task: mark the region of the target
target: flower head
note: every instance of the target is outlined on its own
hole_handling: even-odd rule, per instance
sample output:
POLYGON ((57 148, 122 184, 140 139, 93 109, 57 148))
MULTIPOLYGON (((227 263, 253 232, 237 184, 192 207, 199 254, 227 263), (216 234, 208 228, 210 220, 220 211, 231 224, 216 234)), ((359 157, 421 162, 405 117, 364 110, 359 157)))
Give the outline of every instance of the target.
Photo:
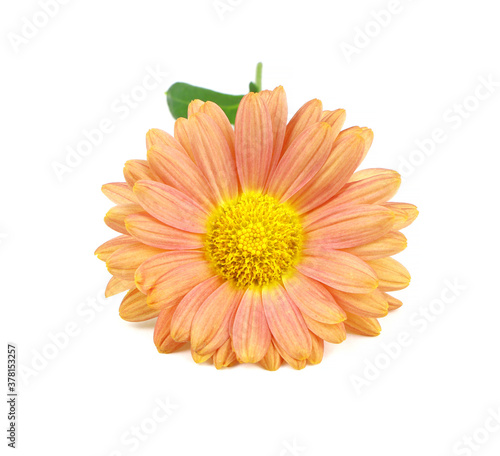
POLYGON ((276 370, 284 360, 296 369, 321 362, 324 342, 341 343, 347 331, 373 336, 380 332, 379 318, 402 303, 387 293, 407 287, 411 278, 405 268, 391 257, 406 248, 406 238, 399 231, 413 221, 419 213, 412 204, 389 202, 400 186, 400 174, 384 169, 357 170, 372 143, 373 133, 369 128, 352 127, 341 131, 345 118, 345 110, 323 111, 320 100, 308 101, 287 124, 287 100, 282 86, 274 90, 247 94, 239 106, 234 129, 222 110, 213 102, 192 101, 186 118, 176 120, 174 137, 156 128, 147 133, 147 160, 130 160, 124 165, 125 182, 106 184, 102 190, 115 205, 104 218, 107 225, 122 234, 103 244, 95 251, 113 276, 106 290, 107 297, 128 290, 119 313, 127 321, 141 321, 157 317, 153 341, 161 353, 169 353, 189 343, 196 363, 212 359, 217 369, 235 363, 258 363, 268 370, 276 370))

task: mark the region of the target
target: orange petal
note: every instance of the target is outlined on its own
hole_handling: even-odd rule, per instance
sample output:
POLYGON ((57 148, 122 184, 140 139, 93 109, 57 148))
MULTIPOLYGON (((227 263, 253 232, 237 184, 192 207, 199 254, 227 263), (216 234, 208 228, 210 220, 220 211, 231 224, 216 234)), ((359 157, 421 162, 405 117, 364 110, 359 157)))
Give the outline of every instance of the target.
POLYGON ((261 292, 260 288, 249 287, 243 296, 236 312, 233 327, 232 335, 234 350, 239 361, 246 363, 255 363, 259 361, 264 357, 268 350, 271 342, 271 335, 264 311, 261 292))
POLYGON ((371 260, 378 259, 394 255, 404 250, 407 246, 407 240, 405 236, 398 231, 391 231, 380 238, 367 244, 361 245, 351 248, 345 249, 346 252, 353 254, 364 260, 371 260))
POLYGON ((374 137, 373 131, 369 128, 365 127, 361 127, 361 135, 363 136, 365 145, 364 148, 363 154, 358 163, 356 167, 357 168, 362 162, 366 156, 372 144, 374 137))
POLYGON ((123 173, 128 184, 131 189, 138 180, 145 180, 160 181, 159 177, 152 171, 147 161, 145 160, 130 160, 125 163, 123 173))
POLYGON ((299 135, 309 127, 315 123, 319 122, 322 114, 322 105, 321 101, 317 99, 313 99, 302 106, 291 119, 286 128, 285 137, 282 150, 283 150, 282 155, 299 135))
POLYGON ((318 321, 333 324, 338 323, 346 319, 345 313, 336 303, 332 296, 322 284, 308 277, 303 275, 296 270, 291 276, 283 277, 283 284, 289 296, 302 313, 318 321))
POLYGON ((195 362, 195 363, 200 364, 205 362, 209 360, 213 356, 215 352, 210 353, 201 355, 201 354, 198 353, 191 349, 191 353, 192 357, 195 362))
POLYGON ((401 183, 401 175, 395 171, 386 169, 369 169, 354 173, 350 180, 327 204, 331 205, 354 204, 375 204, 387 201, 393 197, 397 192, 401 183))
POLYGON ((232 348, 231 340, 229 338, 222 346, 217 349, 213 357, 214 365, 218 369, 220 369, 229 366, 236 361, 236 355, 232 348))
POLYGON ((105 292, 105 297, 110 297, 125 291, 135 288, 135 284, 134 281, 130 281, 122 280, 118 278, 113 276, 108 283, 105 292))
POLYGON ((392 258, 382 258, 384 259, 372 260, 367 262, 373 269, 377 275, 379 280, 379 287, 381 291, 391 291, 400 290, 407 287, 410 283, 411 277, 406 268, 400 263, 392 258))
POLYGON ((390 210, 384 207, 375 205, 356 205, 354 206, 348 206, 343 209, 330 214, 326 213, 325 217, 307 226, 307 238, 305 248, 311 247, 318 248, 341 249, 358 246, 372 242, 380 238, 390 231, 394 223, 394 213, 390 210))
POLYGON ((410 225, 417 217, 419 213, 415 205, 405 203, 389 202, 391 203, 383 203, 382 205, 394 211, 396 217, 394 225, 392 230, 400 230, 410 225))
POLYGON ((188 106, 188 118, 197 112, 199 112, 201 107, 202 106, 204 102, 202 100, 196 99, 192 101, 191 101, 188 106))
POLYGON ((171 333, 174 340, 186 342, 190 339, 191 328, 194 317, 202 305, 211 294, 223 284, 223 279, 218 276, 214 276, 202 282, 190 290, 184 297, 178 305, 172 319, 171 333))
POLYGON ((206 114, 199 112, 190 117, 187 126, 187 132, 195 162, 206 177, 216 196, 219 202, 230 200, 236 197, 238 192, 238 183, 235 160, 223 133, 217 124, 211 117, 206 114))
POLYGON ((394 310, 402 306, 404 304, 400 300, 385 292, 381 292, 385 299, 387 300, 388 304, 389 311, 394 310))
POLYGON ((355 256, 342 251, 313 249, 303 251, 303 256, 296 268, 305 275, 336 289, 351 293, 369 293, 377 288, 378 282, 377 276, 371 267, 366 263, 355 256))
POLYGON ((333 141, 333 134, 332 129, 327 123, 316 123, 299 135, 286 151, 279 162, 273 174, 270 178, 268 192, 274 196, 282 202, 286 201, 290 198, 302 188, 314 177, 324 164, 330 151, 333 141))
POLYGON ((377 336, 381 333, 381 328, 379 323, 376 318, 366 317, 361 316, 353 314, 347 312, 348 319, 344 322, 346 329, 354 333, 366 336, 377 336))
POLYGON ((122 301, 119 310, 120 317, 126 321, 135 322, 139 322, 148 320, 154 318, 159 314, 159 310, 154 310, 148 307, 146 303, 146 295, 143 294, 135 288, 128 292, 122 301))
POLYGON ((194 200, 188 196, 174 188, 158 182, 148 181, 138 181, 134 186, 134 192, 143 208, 151 215, 166 224, 178 229, 195 233, 205 233, 208 214, 205 209, 194 200))
POLYGON ((348 180, 356 168, 364 149, 364 141, 361 135, 355 131, 336 140, 331 150, 325 163, 314 178, 299 192, 294 197, 291 202, 297 209, 301 213, 309 211, 319 206, 334 196, 344 185, 348 180))
POLYGON ((338 110, 330 111, 326 110, 322 112, 321 116, 320 121, 328 123, 336 132, 335 136, 337 136, 346 120, 346 113, 344 109, 336 109, 338 110))
POLYGON ((330 288, 328 289, 335 299, 338 305, 342 307, 345 311, 362 316, 373 317, 382 317, 387 315, 388 311, 388 304, 382 292, 378 290, 371 292, 373 293, 365 294, 346 293, 330 288))
POLYGON ((304 318, 308 328, 313 333, 322 339, 328 342, 338 344, 342 342, 346 339, 346 333, 344 325, 344 322, 336 324, 328 324, 319 322, 305 315, 304 318))
POLYGON ((203 206, 209 209, 213 208, 215 200, 214 196, 210 189, 208 182, 201 171, 187 155, 177 149, 171 147, 157 146, 152 146, 148 151, 148 161, 151 167, 164 183, 175 188, 195 200, 203 206))
POLYGON ((271 118, 269 113, 267 107, 258 94, 251 92, 243 97, 238 109, 235 122, 235 149, 237 170, 241 186, 243 191, 260 191, 264 188, 269 172, 272 158, 273 148, 273 135, 271 118))
POLYGON ((286 94, 282 86, 280 86, 271 91, 263 91, 259 92, 259 95, 266 105, 268 109, 271 118, 273 135, 273 149, 270 167, 270 175, 276 167, 281 156, 286 131, 288 110, 286 94))
POLYGON ((135 280, 137 288, 145 294, 147 294, 151 288, 161 276, 181 265, 194 262, 200 262, 205 260, 205 253, 198 251, 188 251, 171 251, 162 253, 154 256, 142 263, 135 273, 135 280))
POLYGON ((283 350, 290 356, 298 360, 304 360, 309 357, 311 350, 311 341, 309 332, 300 311, 292 301, 282 286, 278 284, 273 284, 262 288, 262 301, 267 321, 273 337, 283 350))
POLYGON ((158 319, 155 326, 153 339, 158 351, 161 353, 170 353, 176 350, 184 345, 183 341, 180 343, 173 340, 170 334, 171 320, 173 314, 175 310, 175 307, 163 309, 159 314, 158 319))
POLYGON ((210 101, 208 101, 200 107, 200 111, 206 114, 211 117, 221 130, 227 142, 232 155, 234 156, 235 144, 235 134, 232 126, 228 118, 224 112, 217 104, 210 101))
POLYGON ((231 318, 231 314, 235 311, 243 295, 243 290, 235 287, 229 282, 225 282, 207 298, 196 314, 193 320, 191 330, 191 345, 193 350, 200 354, 204 354, 215 351, 218 348, 229 338, 229 322, 231 318))
MULTIPOLYGON (((306 367, 307 360, 303 359, 299 360, 292 357, 281 347, 280 347, 278 343, 275 343, 275 346, 280 355, 292 368, 296 370, 300 370, 306 367)), ((312 341, 311 343, 311 351, 312 349, 312 341)), ((310 334, 309 332, 309 337, 311 338, 310 334)))
POLYGON ((100 260, 105 261, 109 258, 110 255, 120 248, 129 245, 141 245, 136 239, 129 235, 122 235, 114 238, 104 243, 96 249, 94 253, 100 260))
POLYGON ((278 351, 275 346, 274 342, 271 343, 265 356, 260 360, 259 364, 267 370, 272 371, 276 371, 281 365, 282 359, 278 351))
POLYGON ((155 218, 143 212, 143 213, 129 215, 125 219, 125 224, 128 232, 140 241, 145 244, 162 249, 169 250, 185 250, 202 248, 204 246, 203 235, 185 231, 163 224, 155 218))
POLYGON ((108 211, 104 219, 105 224, 112 229, 116 231, 127 235, 129 234, 126 229, 124 221, 127 216, 134 213, 138 213, 143 211, 142 205, 134 204, 128 204, 122 205, 115 206, 108 211))
POLYGON ((180 265, 159 277, 151 288, 148 295, 148 305, 156 309, 170 307, 178 304, 189 291, 200 283, 214 275, 214 273, 206 261, 200 261, 198 262, 191 262, 180 265))
POLYGON ((186 152, 189 157, 194 161, 194 157, 189 138, 188 131, 189 127, 188 126, 189 123, 187 119, 181 117, 176 120, 174 127, 174 133, 176 140, 180 143, 182 147, 186 152))
POLYGON ((107 269, 112 274, 123 280, 134 280, 134 275, 137 268, 145 261, 149 258, 162 252, 164 250, 141 244, 130 244, 119 249, 109 256, 106 262, 107 269))
POLYGON ((322 360, 324 352, 324 341, 313 333, 310 333, 312 342, 312 349, 311 354, 307 360, 311 365, 319 364, 322 360))
POLYGON ((154 146, 169 147, 173 147, 186 154, 187 154, 180 142, 168 133, 160 129, 150 129, 146 135, 146 142, 147 150, 154 146))
POLYGON ((113 203, 118 204, 129 204, 133 203, 138 204, 137 200, 130 187, 126 182, 119 182, 115 183, 109 183, 102 186, 101 190, 113 203))

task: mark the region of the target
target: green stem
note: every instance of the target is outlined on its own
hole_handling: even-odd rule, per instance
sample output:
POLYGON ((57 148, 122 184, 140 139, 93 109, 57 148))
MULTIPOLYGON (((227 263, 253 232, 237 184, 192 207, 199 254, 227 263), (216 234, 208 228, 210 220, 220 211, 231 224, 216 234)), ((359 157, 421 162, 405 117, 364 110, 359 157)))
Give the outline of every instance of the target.
POLYGON ((259 92, 262 90, 262 72, 263 66, 262 62, 260 62, 257 64, 256 71, 256 77, 255 84, 259 92))

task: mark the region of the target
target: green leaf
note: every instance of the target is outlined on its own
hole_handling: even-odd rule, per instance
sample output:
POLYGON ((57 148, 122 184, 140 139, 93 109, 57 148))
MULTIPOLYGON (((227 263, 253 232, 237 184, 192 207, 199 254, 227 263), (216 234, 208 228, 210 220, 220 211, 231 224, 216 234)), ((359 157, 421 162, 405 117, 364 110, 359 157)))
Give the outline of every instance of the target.
POLYGON ((258 87, 254 82, 250 82, 249 85, 249 91, 252 92, 258 92, 260 91, 258 87))
POLYGON ((221 107, 228 117, 231 123, 234 124, 236 113, 240 102, 244 95, 231 95, 222 93, 180 82, 176 82, 170 87, 166 93, 168 106, 172 116, 176 119, 180 117, 187 117, 188 104, 195 99, 199 99, 203 101, 212 101, 221 107))

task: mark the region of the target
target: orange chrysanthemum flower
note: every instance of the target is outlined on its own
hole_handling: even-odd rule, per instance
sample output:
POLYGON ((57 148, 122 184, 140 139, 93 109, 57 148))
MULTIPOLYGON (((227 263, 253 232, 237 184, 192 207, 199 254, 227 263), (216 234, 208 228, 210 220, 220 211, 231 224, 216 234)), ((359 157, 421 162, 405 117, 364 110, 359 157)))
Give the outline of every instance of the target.
POLYGON ((405 267, 390 257, 406 248, 406 237, 398 231, 411 223, 418 213, 414 205, 386 201, 393 197, 401 183, 399 173, 384 169, 369 169, 355 172, 372 144, 373 134, 369 128, 354 127, 341 131, 345 118, 345 110, 323 111, 319 99, 306 103, 287 124, 287 100, 283 88, 245 95, 239 107, 234 130, 223 111, 213 102, 192 101, 186 118, 176 120, 174 137, 156 128, 147 132, 147 160, 130 160, 124 165, 125 182, 103 185, 103 192, 116 204, 105 217, 106 225, 123 234, 101 245, 96 252, 113 276, 106 290, 107 297, 129 289, 120 307, 120 315, 127 321, 142 321, 158 317, 153 338, 160 353, 169 353, 189 342, 196 363, 212 359, 217 369, 235 363, 259 363, 268 370, 276 370, 284 360, 296 369, 322 361, 324 341, 338 344, 346 338, 346 330, 374 337, 381 331, 377 319, 402 304, 386 292, 408 287, 410 277, 405 267))

